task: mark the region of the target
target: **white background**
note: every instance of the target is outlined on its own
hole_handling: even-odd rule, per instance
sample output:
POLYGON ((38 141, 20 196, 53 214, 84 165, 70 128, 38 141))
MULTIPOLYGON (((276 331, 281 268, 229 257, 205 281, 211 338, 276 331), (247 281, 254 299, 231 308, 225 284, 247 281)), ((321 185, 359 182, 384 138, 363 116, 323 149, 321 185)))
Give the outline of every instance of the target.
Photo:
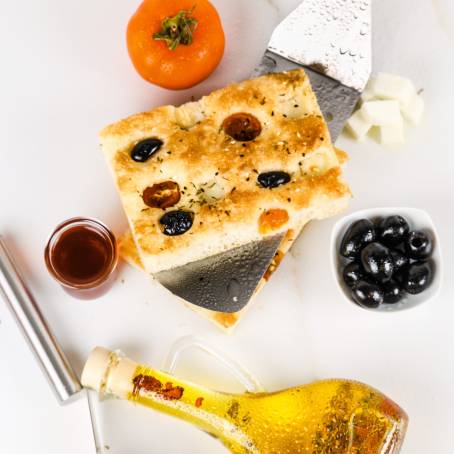
MULTIPOLYGON (((383 151, 373 140, 359 145, 341 137, 339 145, 351 153, 346 173, 355 196, 349 210, 380 206, 412 206, 428 210, 439 229, 447 276, 439 299, 407 312, 392 314, 369 313, 345 302, 339 296, 329 267, 329 236, 334 220, 311 223, 233 335, 229 337, 186 308, 144 276, 124 265, 115 289, 98 301, 83 302, 70 298, 48 276, 42 257, 46 237, 59 221, 77 215, 95 216, 107 223, 119 235, 126 225, 108 170, 97 147, 97 132, 101 127, 124 116, 164 103, 180 103, 233 80, 245 79, 259 59, 273 27, 298 0, 216 0, 227 32, 227 53, 220 68, 207 82, 187 92, 168 92, 148 85, 135 74, 127 57, 124 40, 125 25, 139 2, 130 0, 61 1, 53 0, 2 1, 0 18, 0 230, 10 242, 49 321, 78 373, 90 349, 96 345, 122 349, 135 359, 160 366, 171 344, 182 335, 200 334, 247 366, 270 391, 322 378, 337 377, 358 379, 378 388, 398 402, 411 417, 403 454, 451 454, 454 446, 452 411, 454 404, 454 300, 453 267, 454 153, 453 146, 454 6, 449 0, 374 0, 374 68, 409 76, 423 89, 428 111, 423 126, 408 131, 408 143, 401 152, 383 151)), ((0 452, 10 454, 91 454, 89 424, 84 400, 61 409, 56 402, 4 304, 0 302, 0 452)), ((108 453, 121 454, 222 452, 223 448, 210 437, 174 420, 114 402, 102 410, 108 453), (125 415, 139 415, 147 424, 146 434, 130 439, 133 432, 125 415)))

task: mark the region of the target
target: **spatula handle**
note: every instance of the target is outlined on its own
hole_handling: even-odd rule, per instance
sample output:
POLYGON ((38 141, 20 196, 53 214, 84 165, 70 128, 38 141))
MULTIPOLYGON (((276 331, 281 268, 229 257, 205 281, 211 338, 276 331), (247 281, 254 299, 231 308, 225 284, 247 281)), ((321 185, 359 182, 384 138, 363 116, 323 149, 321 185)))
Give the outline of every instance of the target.
POLYGON ((5 301, 10 308, 30 347, 39 363, 58 399, 62 403, 81 390, 81 384, 60 347, 55 337, 52 333, 33 296, 27 287, 25 281, 6 246, 4 238, 0 236, 0 294, 3 294, 5 301))

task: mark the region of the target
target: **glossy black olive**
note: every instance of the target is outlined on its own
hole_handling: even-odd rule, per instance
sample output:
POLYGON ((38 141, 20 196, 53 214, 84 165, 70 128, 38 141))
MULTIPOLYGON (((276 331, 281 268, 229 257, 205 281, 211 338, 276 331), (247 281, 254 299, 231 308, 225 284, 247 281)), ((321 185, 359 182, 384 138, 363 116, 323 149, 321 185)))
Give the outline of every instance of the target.
POLYGON ((274 171, 270 172, 262 173, 258 176, 257 180, 260 185, 265 188, 275 188, 281 185, 286 184, 290 182, 291 178, 289 174, 285 172, 281 171, 274 171))
POLYGON ((407 221, 403 217, 398 215, 394 215, 386 218, 381 221, 379 227, 379 240, 384 244, 388 246, 395 246, 405 241, 410 229, 407 221))
POLYGON ((376 231, 372 222, 366 219, 362 219, 353 223, 346 232, 342 240, 340 248, 340 254, 347 258, 355 258, 359 256, 363 247, 372 242, 375 241, 376 235, 376 231))
POLYGON ((364 269, 376 282, 384 282, 388 280, 392 277, 394 270, 394 265, 393 258, 388 248, 376 242, 374 242, 367 245, 361 252, 361 262, 364 269))
POLYGON ((352 294, 354 301, 358 304, 363 307, 370 308, 377 308, 383 303, 384 299, 384 294, 378 285, 365 281, 359 281, 353 289, 352 294))
POLYGON ((131 151, 131 157, 134 161, 142 163, 145 162, 153 156, 162 147, 163 143, 161 140, 154 138, 149 138, 151 139, 146 139, 139 142, 135 145, 131 151))
POLYGON ((409 266, 407 271, 404 276, 402 284, 405 291, 410 294, 414 295, 422 292, 428 288, 432 282, 434 273, 433 263, 430 261, 426 262, 416 262, 409 266))
POLYGON ((194 215, 190 212, 180 210, 176 210, 165 213, 161 218, 159 222, 163 227, 163 232, 165 235, 172 236, 182 235, 186 232, 192 227, 194 215))
POLYGON ((423 260, 429 258, 433 251, 433 242, 429 235, 422 231, 413 231, 409 233, 406 241, 405 246, 406 251, 409 257, 416 260, 423 260))
POLYGON ((364 271, 361 265, 356 262, 352 262, 345 267, 343 271, 343 277, 344 281, 347 286, 352 288, 358 282, 364 278, 364 271))
POLYGON ((399 250, 393 249, 395 250, 390 250, 391 255, 393 259, 394 267, 394 273, 398 273, 398 272, 406 267, 409 263, 409 259, 404 253, 399 250))
POLYGON ((384 294, 384 304, 394 304, 402 300, 404 293, 399 283, 394 280, 391 280, 381 285, 381 287, 384 294))
POLYGON ((399 283, 403 289, 403 283, 405 279, 408 272, 409 264, 409 263, 406 265, 394 272, 392 279, 399 283))

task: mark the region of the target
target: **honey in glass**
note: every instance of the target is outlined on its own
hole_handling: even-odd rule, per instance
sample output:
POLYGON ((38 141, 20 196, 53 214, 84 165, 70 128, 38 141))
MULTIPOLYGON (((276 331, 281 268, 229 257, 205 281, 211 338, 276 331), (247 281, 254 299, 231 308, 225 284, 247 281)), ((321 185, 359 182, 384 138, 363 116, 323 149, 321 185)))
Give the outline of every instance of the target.
POLYGON ((106 226, 97 220, 86 218, 72 218, 59 225, 50 237, 45 250, 45 261, 50 274, 72 295, 81 299, 92 299, 102 296, 112 285, 118 257, 115 237, 106 226))

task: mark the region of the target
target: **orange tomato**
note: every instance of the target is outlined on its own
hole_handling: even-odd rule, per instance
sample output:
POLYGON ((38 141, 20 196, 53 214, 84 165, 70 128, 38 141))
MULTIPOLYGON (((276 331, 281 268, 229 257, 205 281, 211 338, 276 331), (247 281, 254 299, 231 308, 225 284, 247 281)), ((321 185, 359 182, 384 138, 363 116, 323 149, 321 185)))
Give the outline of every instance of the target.
POLYGON ((218 65, 223 55, 225 44, 225 38, 220 18, 214 6, 207 0, 144 0, 129 22, 127 30, 127 44, 130 57, 137 71, 146 80, 161 87, 178 90, 191 87, 208 77, 218 65))

